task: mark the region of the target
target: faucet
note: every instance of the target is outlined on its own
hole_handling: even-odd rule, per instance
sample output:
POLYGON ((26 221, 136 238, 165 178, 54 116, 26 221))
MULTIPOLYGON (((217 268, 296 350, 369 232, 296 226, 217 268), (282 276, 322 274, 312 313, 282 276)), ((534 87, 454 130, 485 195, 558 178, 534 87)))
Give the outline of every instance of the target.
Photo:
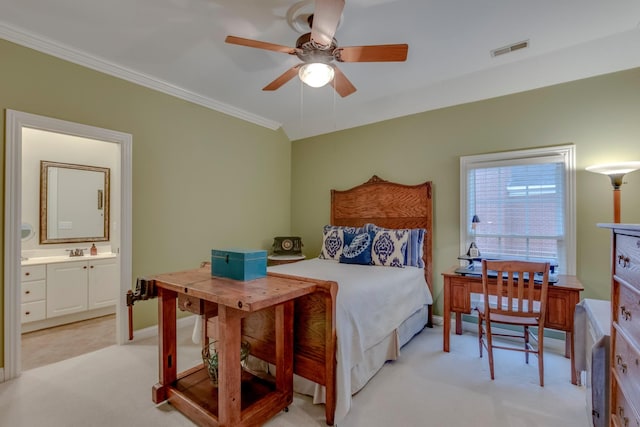
POLYGON ((79 257, 84 256, 84 249, 82 248, 78 248, 76 249, 66 250, 70 252, 70 257, 79 257))

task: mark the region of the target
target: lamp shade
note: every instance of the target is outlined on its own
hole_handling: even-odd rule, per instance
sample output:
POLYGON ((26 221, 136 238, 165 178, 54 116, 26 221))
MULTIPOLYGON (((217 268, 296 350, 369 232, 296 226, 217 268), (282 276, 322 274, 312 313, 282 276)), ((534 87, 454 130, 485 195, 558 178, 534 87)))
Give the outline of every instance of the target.
POLYGON ((300 79, 309 86, 317 88, 325 85, 334 79, 334 70, 331 65, 323 63, 309 63, 301 66, 298 72, 300 79))
POLYGON ((605 164, 593 165, 586 168, 586 171, 604 174, 610 176, 611 182, 615 189, 619 189, 622 184, 622 180, 625 174, 632 172, 636 170, 640 169, 640 161, 633 161, 629 162, 611 163, 605 164))
POLYGON ((613 187, 614 222, 615 223, 619 223, 621 218, 620 213, 621 210, 620 205, 620 190, 623 180, 624 175, 634 171, 640 169, 640 161, 633 161, 629 162, 611 163, 590 166, 586 168, 587 171, 604 174, 609 176, 613 187))

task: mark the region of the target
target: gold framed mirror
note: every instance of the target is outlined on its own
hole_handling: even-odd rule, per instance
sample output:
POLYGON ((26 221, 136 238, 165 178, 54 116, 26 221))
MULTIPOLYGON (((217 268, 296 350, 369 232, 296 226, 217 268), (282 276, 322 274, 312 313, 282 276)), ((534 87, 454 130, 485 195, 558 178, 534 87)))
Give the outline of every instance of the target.
POLYGON ((40 168, 40 244, 48 244, 109 241, 110 176, 110 168, 63 163, 41 160, 40 168))

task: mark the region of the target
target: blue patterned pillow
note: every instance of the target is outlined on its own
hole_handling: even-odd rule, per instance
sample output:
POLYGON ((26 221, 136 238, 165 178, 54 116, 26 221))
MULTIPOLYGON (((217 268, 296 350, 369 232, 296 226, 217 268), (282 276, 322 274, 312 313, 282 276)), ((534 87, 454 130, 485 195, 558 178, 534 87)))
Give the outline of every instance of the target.
POLYGON ((322 247, 319 257, 321 259, 339 261, 341 255, 343 251, 344 241, 344 230, 339 228, 324 228, 322 247))
POLYGON ((359 233, 364 231, 364 227, 355 227, 343 226, 325 225, 323 228, 323 239, 322 248, 318 258, 339 261, 343 246, 344 246, 344 232, 353 233, 359 233))
MULTIPOLYGON (((422 228, 417 228, 413 229, 397 229, 400 230, 405 230, 410 231, 405 253, 404 265, 421 268, 425 267, 423 259, 424 250, 424 238, 426 230, 422 228)), ((380 227, 374 224, 368 223, 363 227, 368 231, 375 231, 394 230, 380 227)))
POLYGON ((403 229, 396 230, 388 229, 375 232, 373 241, 372 258, 373 265, 397 267, 404 268, 405 264, 405 254, 407 250, 407 244, 409 237, 409 230, 403 229))
POLYGON ((340 263, 367 265, 372 265, 372 245, 375 233, 371 232, 355 233, 351 233, 344 231, 344 238, 345 244, 340 259, 340 263))

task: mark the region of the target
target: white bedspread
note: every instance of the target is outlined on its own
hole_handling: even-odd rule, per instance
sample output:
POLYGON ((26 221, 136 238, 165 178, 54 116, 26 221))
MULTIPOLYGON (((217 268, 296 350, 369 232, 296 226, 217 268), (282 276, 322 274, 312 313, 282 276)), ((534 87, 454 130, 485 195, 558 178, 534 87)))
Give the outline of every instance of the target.
POLYGON ((334 261, 315 258, 299 262, 269 267, 267 271, 311 278, 336 281, 338 285, 336 309, 337 355, 337 401, 335 419, 337 423, 345 416, 350 407, 352 391, 351 376, 351 370, 364 359, 365 351, 378 343, 398 328, 402 322, 415 312, 433 301, 425 280, 423 269, 412 267, 403 268, 342 264, 334 261))

